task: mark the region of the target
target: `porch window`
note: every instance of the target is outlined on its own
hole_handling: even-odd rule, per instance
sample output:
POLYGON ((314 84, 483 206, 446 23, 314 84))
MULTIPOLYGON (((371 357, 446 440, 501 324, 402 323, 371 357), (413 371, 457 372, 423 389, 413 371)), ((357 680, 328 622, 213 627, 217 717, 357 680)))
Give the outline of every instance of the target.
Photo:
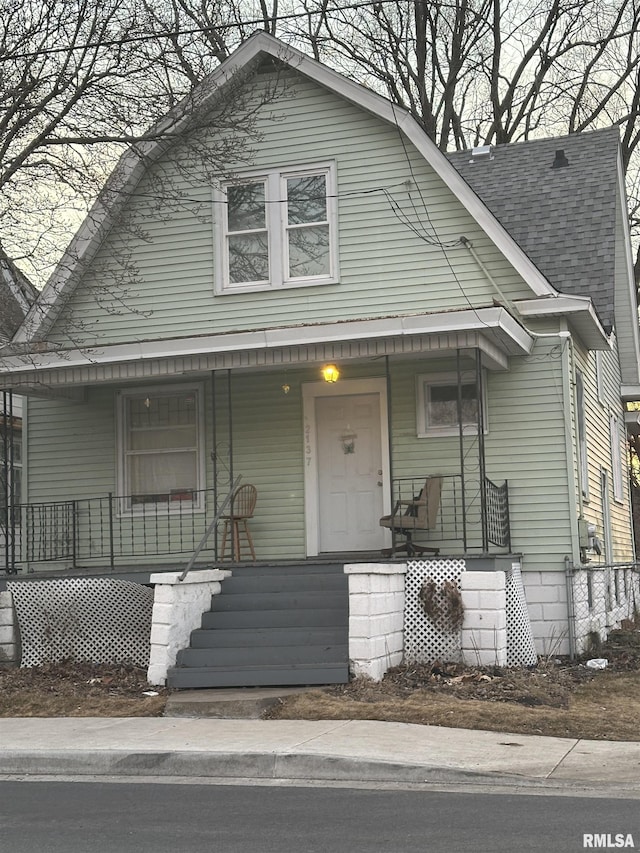
MULTIPOLYGON (((419 437, 454 435, 459 433, 458 402, 458 379, 456 374, 434 374, 417 376, 417 433, 419 437)), ((477 432, 478 418, 478 391, 475 376, 462 373, 460 387, 462 427, 466 435, 477 432)), ((484 427, 486 432, 486 415, 484 415, 484 427)), ((486 412, 486 404, 482 411, 486 412)))
POLYGON ((220 293, 328 283, 337 281, 335 170, 333 163, 290 170, 273 170, 259 174, 251 174, 223 186, 214 196, 217 214, 216 290, 220 293))
POLYGON ((120 395, 121 421, 121 461, 122 493, 128 497, 127 508, 150 504, 164 503, 189 504, 194 507, 199 506, 199 492, 202 487, 201 416, 201 387, 194 387, 178 389, 152 389, 134 393, 126 392, 120 395))

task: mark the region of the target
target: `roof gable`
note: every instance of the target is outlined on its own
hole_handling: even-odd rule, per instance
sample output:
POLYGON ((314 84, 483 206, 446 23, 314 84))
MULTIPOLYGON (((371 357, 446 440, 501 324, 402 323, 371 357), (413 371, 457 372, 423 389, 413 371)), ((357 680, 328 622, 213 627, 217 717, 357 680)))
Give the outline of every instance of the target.
MULTIPOLYGON (((269 57, 292 68, 297 72, 395 127, 411 142, 530 287, 535 296, 557 296, 556 292, 522 249, 513 239, 409 114, 386 99, 351 81, 265 33, 257 33, 249 39, 198 88, 193 96, 169 114, 160 125, 171 128, 173 134, 187 129, 194 109, 206 109, 213 100, 222 96, 226 87, 236 75, 269 57)), ((124 202, 134 190, 148 165, 162 155, 169 143, 157 138, 133 148, 123 155, 102 193, 74 238, 67 251, 46 285, 41 298, 13 340, 18 343, 42 338, 50 328, 90 262, 124 202)))

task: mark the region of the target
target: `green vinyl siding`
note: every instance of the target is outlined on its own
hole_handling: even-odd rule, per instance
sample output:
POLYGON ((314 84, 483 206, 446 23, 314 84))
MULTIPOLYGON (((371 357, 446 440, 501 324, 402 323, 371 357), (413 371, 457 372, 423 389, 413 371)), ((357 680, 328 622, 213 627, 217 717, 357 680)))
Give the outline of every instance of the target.
MULTIPOLYGON (((466 248, 453 244, 463 235, 468 238, 508 299, 529 297, 532 293, 410 143, 402 144, 398 130, 306 80, 297 77, 291 90, 259 112, 257 129, 262 134, 251 161, 251 168, 277 168, 335 161, 337 175, 340 278, 338 283, 214 296, 214 225, 211 187, 200 171, 188 178, 188 153, 178 172, 168 158, 155 168, 165 170, 165 182, 146 177, 111 231, 49 338, 67 346, 97 340, 103 343, 203 334, 276 326, 384 316, 389 314, 445 311, 492 304, 495 294, 466 248), (179 204, 160 204, 155 200, 162 184, 183 195, 179 204)), ((169 156, 180 160, 182 150, 176 147, 169 156)))
MULTIPOLYGON (((486 373, 488 430, 485 436, 486 475, 497 484, 508 480, 513 552, 524 554, 526 569, 558 570, 572 550, 572 502, 577 502, 568 471, 563 379, 567 340, 539 339, 530 357, 511 360, 510 370, 486 373)), ((302 383, 318 381, 317 367, 283 371, 231 372, 231 389, 227 372, 216 373, 216 428, 214 437, 211 382, 205 382, 205 428, 206 486, 213 487, 213 450, 217 455, 219 484, 222 492, 237 474, 258 488, 258 500, 251 526, 259 560, 297 559, 305 556, 305 520, 302 403, 302 383), (232 471, 228 467, 232 445, 232 471)), ((29 399, 28 501, 33 502, 79 499, 102 495, 116 490, 115 388, 89 389, 84 404, 29 399)), ((390 361, 392 461, 394 477, 420 477, 429 474, 458 475, 460 470, 459 442, 456 436, 418 438, 416 420, 416 376, 455 370, 453 358, 424 358, 390 361)), ((608 417, 595 397, 595 370, 585 353, 576 352, 576 363, 584 369, 587 405, 587 439, 590 456, 590 502, 584 506, 588 519, 601 523, 599 472, 601 465, 611 473, 608 417)), ((611 500, 615 559, 628 559, 629 525, 627 481, 623 505, 611 500)), ((342 364, 343 380, 385 376, 380 362, 348 363, 342 364)), ((610 409, 615 410, 616 361, 613 355, 606 359, 606 386, 610 409)), ((465 438, 466 467, 470 472, 477 464, 477 438, 465 438)), ((569 443, 573 454, 569 464, 575 468, 575 444, 569 443)))
MULTIPOLYGON (((512 359, 510 371, 487 373, 487 413, 488 429, 485 436, 486 475, 496 484, 508 480, 513 552, 525 554, 526 569, 559 569, 566 553, 571 551, 570 498, 566 472, 565 424, 562 391, 562 361, 558 356, 558 346, 551 341, 538 342, 530 359, 512 359)), ((451 475, 460 472, 459 439, 455 436, 417 438, 415 423, 415 376, 426 371, 424 366, 411 362, 393 369, 393 435, 395 476, 414 476, 418 473, 451 475)), ((472 478, 478 458, 476 439, 467 437, 465 441, 466 466, 472 478)), ((451 369, 452 363, 431 361, 428 365, 429 372, 451 369)))

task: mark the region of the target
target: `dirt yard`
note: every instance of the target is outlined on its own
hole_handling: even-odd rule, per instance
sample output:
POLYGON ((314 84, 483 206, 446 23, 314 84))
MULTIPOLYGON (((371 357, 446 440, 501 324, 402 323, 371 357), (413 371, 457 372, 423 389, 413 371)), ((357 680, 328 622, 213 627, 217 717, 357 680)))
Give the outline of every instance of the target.
MULTIPOLYGON (((556 658, 541 661, 536 668, 468 668, 458 664, 406 665, 392 669, 380 684, 357 679, 346 686, 315 689, 284 700, 268 714, 273 719, 373 719, 545 735, 599 739, 640 741, 640 631, 634 627, 612 633, 608 642, 590 656, 608 659, 606 670, 592 670, 582 662, 556 658)), ((145 671, 129 665, 102 666, 68 661, 29 669, 0 670, 0 716, 162 716, 169 690, 148 687, 145 671)))

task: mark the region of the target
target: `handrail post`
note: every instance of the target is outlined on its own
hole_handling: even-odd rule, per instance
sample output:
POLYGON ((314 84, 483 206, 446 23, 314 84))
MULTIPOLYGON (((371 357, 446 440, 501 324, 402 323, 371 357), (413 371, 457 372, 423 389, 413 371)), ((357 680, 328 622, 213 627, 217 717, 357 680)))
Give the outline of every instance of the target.
POLYGON ((77 500, 72 500, 72 565, 74 569, 77 568, 77 500))
POLYGON ((114 567, 114 539, 113 516, 113 493, 110 491, 108 496, 109 502, 109 541, 110 563, 111 570, 113 571, 114 567))

